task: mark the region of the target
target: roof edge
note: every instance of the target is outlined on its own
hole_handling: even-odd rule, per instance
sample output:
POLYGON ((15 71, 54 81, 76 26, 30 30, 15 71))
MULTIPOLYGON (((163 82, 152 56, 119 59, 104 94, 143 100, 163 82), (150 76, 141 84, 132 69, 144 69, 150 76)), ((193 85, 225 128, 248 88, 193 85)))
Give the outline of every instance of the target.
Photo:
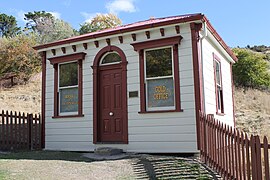
MULTIPOLYGON (((33 49, 38 50, 40 50, 56 46, 73 43, 86 40, 99 38, 112 35, 126 33, 134 31, 142 30, 144 29, 157 27, 164 26, 172 24, 182 23, 194 21, 198 21, 199 20, 206 23, 208 30, 212 33, 215 38, 235 62, 238 60, 238 59, 232 51, 223 40, 214 28, 208 19, 204 14, 200 13, 195 13, 197 14, 192 14, 182 15, 184 16, 188 16, 180 19, 175 19, 159 22, 155 22, 143 25, 136 26, 119 29, 111 29, 111 32, 106 29, 107 30, 98 32, 90 33, 84 35, 76 36, 70 38, 57 41, 33 47, 33 49)), ((170 17, 166 17, 164 18, 176 17, 178 16, 171 16, 170 17)), ((138 22, 142 22, 144 21, 140 21, 138 22)), ((158 18, 161 19, 163 18, 158 18)), ((130 23, 133 24, 135 23, 130 23)))
POLYGON ((206 23, 208 30, 212 33, 215 38, 225 50, 236 63, 238 60, 238 59, 231 49, 230 48, 223 40, 214 28, 210 22, 205 15, 204 15, 202 20, 206 23))
MULTIPOLYGON (((164 26, 172 24, 189 22, 191 21, 202 20, 204 16, 202 13, 198 13, 196 14, 191 14, 189 15, 191 16, 180 19, 175 19, 161 22, 153 23, 132 27, 128 27, 125 29, 116 29, 108 32, 108 31, 97 33, 89 33, 88 35, 82 36, 76 36, 72 38, 68 39, 65 39, 54 42, 49 43, 32 47, 36 50, 40 50, 51 47, 66 44, 82 41, 94 38, 98 38, 106 36, 135 31, 144 29, 149 28, 164 26)), ((172 16, 170 17, 174 17, 176 16, 172 16)))

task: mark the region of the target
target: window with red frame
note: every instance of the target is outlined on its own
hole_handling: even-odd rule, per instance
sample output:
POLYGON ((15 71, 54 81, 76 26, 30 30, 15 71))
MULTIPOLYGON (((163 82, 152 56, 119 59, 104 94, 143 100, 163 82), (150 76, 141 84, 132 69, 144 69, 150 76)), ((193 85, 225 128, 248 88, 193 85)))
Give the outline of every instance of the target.
POLYGON ((82 62, 85 58, 86 53, 77 53, 69 55, 62 56, 49 58, 50 63, 53 65, 54 69, 54 109, 53 118, 74 117, 83 117, 82 110, 82 62))
POLYGON ((223 95, 222 78, 221 67, 221 63, 219 59, 215 54, 214 57, 214 69, 215 83, 216 99, 216 113, 219 114, 223 114, 224 112, 224 100, 223 95))
POLYGON ((180 93, 180 86, 178 52, 178 45, 182 39, 181 35, 176 37, 172 37, 131 44, 135 50, 139 52, 140 76, 140 113, 167 112, 182 112, 181 106, 180 93))

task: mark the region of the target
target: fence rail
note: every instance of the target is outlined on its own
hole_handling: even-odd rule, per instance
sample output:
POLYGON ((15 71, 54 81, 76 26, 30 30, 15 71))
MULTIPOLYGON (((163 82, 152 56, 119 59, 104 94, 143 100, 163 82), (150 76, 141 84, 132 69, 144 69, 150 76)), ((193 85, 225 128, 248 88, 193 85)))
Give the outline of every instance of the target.
POLYGON ((33 150, 42 149, 42 123, 40 117, 40 115, 34 114, 36 115, 30 114, 20 113, 10 111, 10 112, 6 111, 2 111, 0 114, 0 150, 33 150))
POLYGON ((269 154, 270 144, 268 144, 268 139, 264 136, 262 143, 259 136, 251 135, 249 139, 248 134, 220 122, 212 117, 201 112, 200 115, 200 135, 201 139, 200 144, 200 152, 202 160, 209 166, 218 172, 224 179, 255 180, 263 180, 261 179, 269 180, 269 154))

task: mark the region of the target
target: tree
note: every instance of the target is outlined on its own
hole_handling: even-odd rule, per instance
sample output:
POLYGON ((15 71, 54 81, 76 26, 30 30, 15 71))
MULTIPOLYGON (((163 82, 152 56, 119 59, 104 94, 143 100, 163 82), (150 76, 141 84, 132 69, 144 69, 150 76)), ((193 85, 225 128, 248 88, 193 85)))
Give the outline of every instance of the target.
POLYGON ((110 14, 98 14, 90 21, 92 22, 85 22, 84 24, 80 25, 79 33, 82 34, 88 33, 90 32, 94 32, 100 30, 101 30, 118 26, 122 24, 122 22, 120 18, 119 18, 114 14, 108 13, 110 14))
POLYGON ((0 39, 0 76, 1 76, 6 73, 11 73, 11 72, 15 73, 20 76, 21 79, 25 79, 26 80, 30 77, 32 73, 37 72, 39 72, 41 67, 41 61, 40 57, 36 51, 32 48, 33 46, 37 45, 36 40, 36 36, 33 34, 28 35, 20 34, 11 38, 9 37, 5 37, 0 39))
POLYGON ((41 31, 38 32, 40 33, 38 42, 42 44, 67 38, 74 36, 76 33, 69 23, 59 19, 55 19, 53 24, 44 25, 41 31))
POLYGON ((5 14, 0 14, 0 36, 3 37, 11 37, 17 35, 20 30, 21 29, 17 26, 17 22, 15 17, 13 16, 9 16, 5 14))
POLYGON ((40 32, 42 29, 44 25, 52 25, 54 20, 54 18, 52 14, 44 11, 35 11, 33 12, 28 12, 27 14, 23 14, 25 15, 25 20, 29 22, 26 23, 26 28, 29 29, 36 30, 40 32))
POLYGON ((255 88, 270 87, 270 80, 269 65, 267 61, 265 60, 266 56, 264 54, 258 53, 253 52, 247 49, 234 48, 236 49, 232 49, 238 58, 238 60, 233 66, 233 74, 235 83, 237 86, 250 87, 255 88))
POLYGON ((71 37, 75 35, 76 35, 76 31, 71 27, 71 25, 64 21, 59 19, 57 19, 50 13, 43 11, 33 12, 35 13, 30 12, 24 15, 28 21, 26 24, 26 28, 31 30, 39 34, 38 43, 41 44, 59 40, 71 37))

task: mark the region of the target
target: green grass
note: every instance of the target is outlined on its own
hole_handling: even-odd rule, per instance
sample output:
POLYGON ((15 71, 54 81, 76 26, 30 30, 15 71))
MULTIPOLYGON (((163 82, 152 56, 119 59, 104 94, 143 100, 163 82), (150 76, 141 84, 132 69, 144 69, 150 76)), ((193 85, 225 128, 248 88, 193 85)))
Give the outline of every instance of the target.
POLYGON ((58 160, 75 161, 82 162, 80 161, 89 162, 93 161, 89 159, 81 156, 82 154, 83 153, 72 152, 68 152, 50 151, 17 151, 19 152, 15 152, 4 154, 0 154, 0 160, 3 159, 12 159, 14 160, 19 159, 38 160, 58 160))
POLYGON ((8 174, 6 171, 0 170, 0 180, 3 180, 7 178, 8 174))

